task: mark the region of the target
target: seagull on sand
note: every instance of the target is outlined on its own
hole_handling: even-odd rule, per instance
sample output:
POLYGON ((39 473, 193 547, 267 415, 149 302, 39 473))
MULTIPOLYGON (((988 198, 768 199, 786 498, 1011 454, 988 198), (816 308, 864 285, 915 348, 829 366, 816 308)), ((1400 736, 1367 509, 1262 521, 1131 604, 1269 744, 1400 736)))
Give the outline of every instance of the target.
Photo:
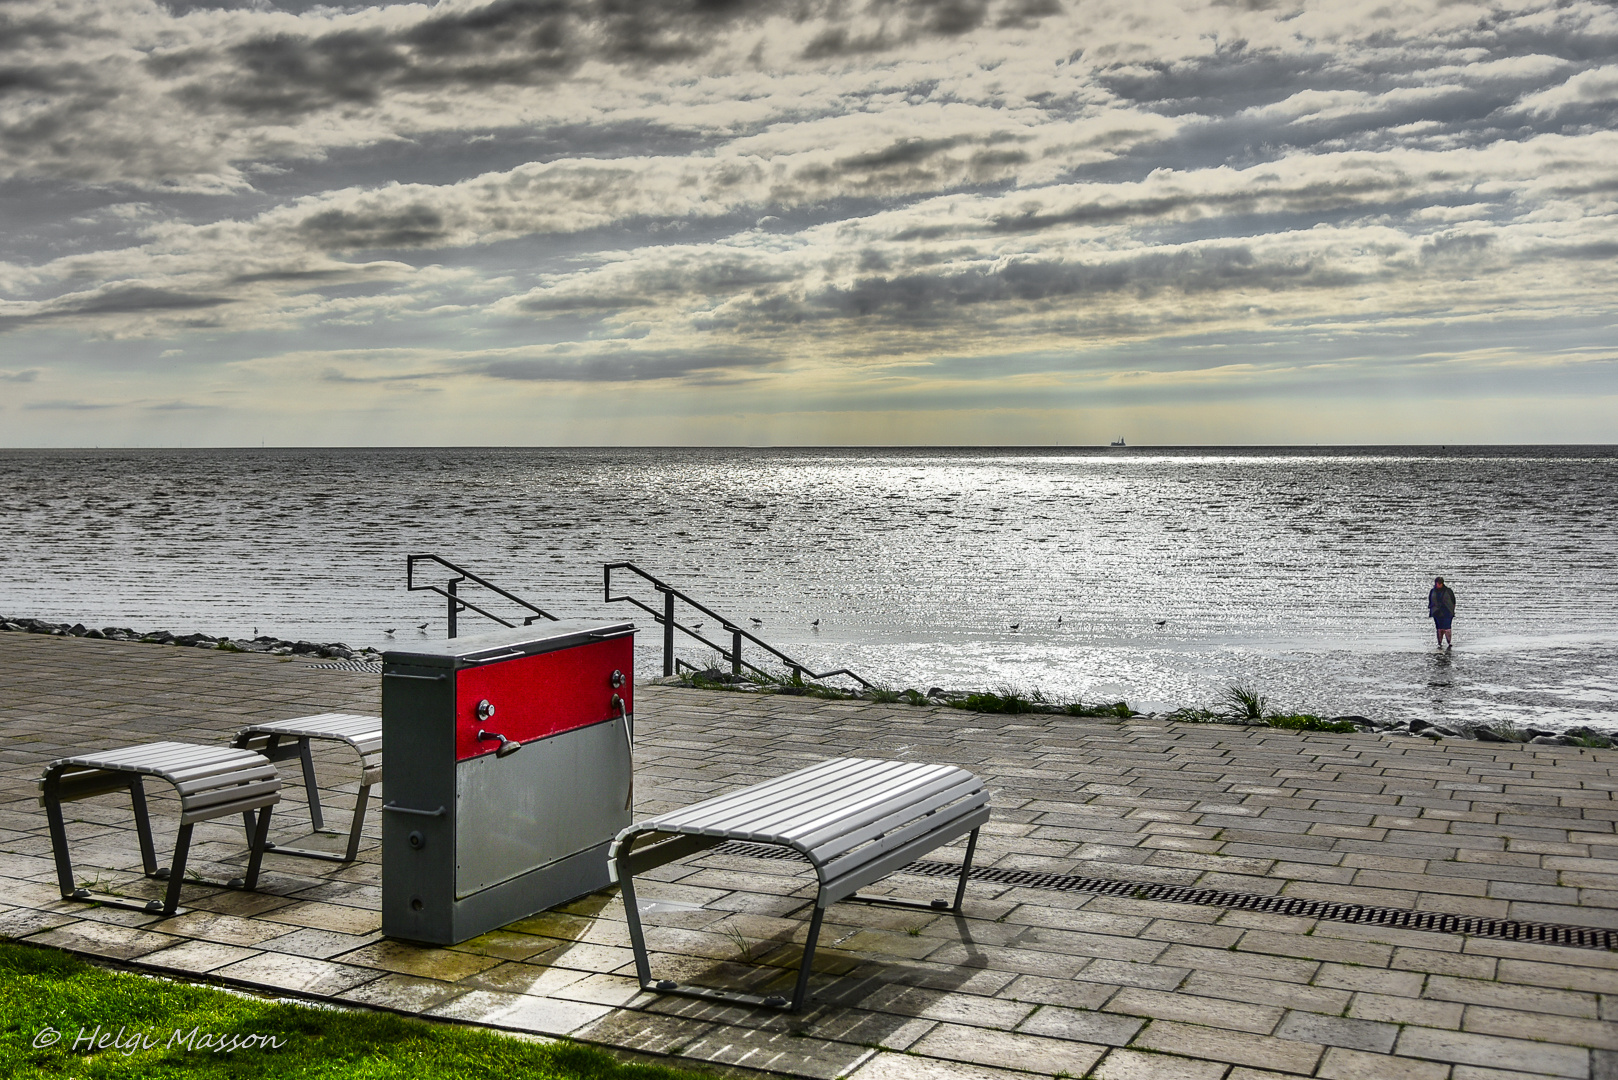
POLYGON ((759 626, 763 625, 763 620, 756 618, 750 618, 750 622, 755 625, 759 626))
POLYGON ((417 629, 424 631, 430 625, 430 621, 418 625, 417 629))
POLYGON ((818 628, 821 620, 817 618, 817 619, 813 620, 811 624, 812 627, 818 628))
POLYGON ((1165 627, 1167 620, 1156 620, 1156 626, 1160 628, 1165 627))
POLYGON ((1016 623, 1010 624, 1010 629, 1015 631, 1020 629, 1020 623, 1016 623))
POLYGON ((394 629, 385 629, 384 634, 391 637, 395 634, 396 628, 394 629))

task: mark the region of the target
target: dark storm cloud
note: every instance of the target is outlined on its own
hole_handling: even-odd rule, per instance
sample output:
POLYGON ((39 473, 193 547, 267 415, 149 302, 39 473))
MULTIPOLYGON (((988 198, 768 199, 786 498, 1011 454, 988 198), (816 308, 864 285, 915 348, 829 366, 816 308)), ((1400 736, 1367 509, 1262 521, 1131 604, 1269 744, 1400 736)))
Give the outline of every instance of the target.
POLYGON ((119 284, 89 292, 72 294, 36 305, 33 310, 13 315, 0 314, 0 326, 16 326, 28 323, 96 316, 124 316, 148 314, 168 314, 219 307, 233 301, 228 297, 196 294, 174 290, 137 285, 119 284))
MULTIPOLYGON (((374 104, 393 92, 540 84, 556 80, 592 60, 642 70, 709 54, 727 34, 785 14, 799 23, 829 24, 805 50, 810 56, 893 48, 924 36, 957 36, 978 28, 985 20, 989 5, 975 0, 912 0, 868 5, 885 27, 874 39, 856 45, 837 21, 863 12, 840 3, 804 1, 789 7, 761 0, 498 0, 488 5, 449 9, 408 24, 336 29, 317 34, 265 33, 231 45, 221 56, 199 48, 155 55, 145 61, 149 71, 160 78, 186 80, 181 93, 194 108, 222 106, 255 116, 294 115, 325 108, 374 104), (223 79, 216 74, 215 60, 226 61, 223 79)), ((1014 3, 1007 8, 1024 21, 1041 17, 1040 4, 1014 3)))
POLYGON ((1034 259, 1013 261, 1005 265, 964 270, 866 276, 848 286, 827 288, 799 302, 767 307, 760 314, 781 319, 878 317, 907 323, 946 322, 956 318, 960 308, 988 304, 1045 305, 1074 298, 1126 294, 1145 300, 1168 291, 1191 294, 1233 289, 1331 288, 1362 277, 1306 259, 1263 258, 1245 244, 1234 243, 1174 252, 1156 252, 1089 265, 1034 259))
POLYGON ((428 246, 443 241, 449 232, 441 212, 428 204, 405 205, 387 213, 363 213, 336 209, 313 214, 302 221, 298 229, 316 248, 327 251, 428 246))

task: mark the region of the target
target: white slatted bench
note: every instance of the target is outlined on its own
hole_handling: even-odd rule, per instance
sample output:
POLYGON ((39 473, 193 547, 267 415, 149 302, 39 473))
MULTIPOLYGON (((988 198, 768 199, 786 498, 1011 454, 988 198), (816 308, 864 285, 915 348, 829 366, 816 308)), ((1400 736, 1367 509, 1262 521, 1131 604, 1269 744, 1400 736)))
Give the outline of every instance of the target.
POLYGON ((980 826, 989 820, 988 795, 978 777, 957 767, 845 757, 831 760, 630 826, 619 833, 608 852, 614 878, 621 886, 641 988, 743 1004, 800 1010, 806 998, 813 956, 826 907, 844 899, 959 912, 980 826), (819 888, 791 1003, 781 994, 762 996, 678 984, 667 979, 653 982, 633 884, 633 876, 729 840, 786 846, 806 856, 816 872, 819 888), (935 848, 970 834, 953 904, 855 895, 858 889, 884 877, 935 848))
MULTIPOLYGON (((253 724, 238 731, 233 742, 235 747, 255 750, 273 761, 300 759, 312 827, 315 832, 326 832, 310 746, 311 740, 342 742, 352 747, 360 757, 361 780, 344 854, 269 844, 268 849, 279 854, 341 862, 353 862, 357 857, 364 817, 372 785, 382 782, 382 722, 380 717, 342 713, 324 713, 282 721, 253 724)), ((254 830, 254 812, 248 811, 243 814, 246 831, 251 836, 254 830)))
POLYGON ((271 807, 278 801, 281 782, 273 765, 263 755, 247 750, 172 742, 156 742, 105 752, 71 756, 50 763, 40 781, 40 803, 46 810, 62 898, 169 915, 176 912, 194 825, 201 821, 258 809, 258 827, 250 839, 250 856, 245 876, 226 883, 231 888, 255 889, 268 831, 271 807), (61 803, 128 789, 132 801, 145 876, 168 881, 165 901, 140 902, 92 893, 75 886, 61 803), (146 776, 172 783, 180 797, 181 813, 171 867, 158 868, 143 785, 146 776))

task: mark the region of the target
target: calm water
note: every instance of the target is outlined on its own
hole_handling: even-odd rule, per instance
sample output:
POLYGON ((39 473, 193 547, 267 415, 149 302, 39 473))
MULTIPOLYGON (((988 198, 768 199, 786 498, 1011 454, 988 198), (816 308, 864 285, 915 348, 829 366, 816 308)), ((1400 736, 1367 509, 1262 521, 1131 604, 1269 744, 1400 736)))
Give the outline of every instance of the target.
MULTIPOLYGON (((1618 450, 1532 447, 1443 450, 444 450, 0 451, 8 543, 0 551, 0 612, 99 624, 377 644, 445 631, 438 598, 404 591, 405 554, 436 551, 563 615, 634 617, 632 607, 602 603, 600 564, 631 559, 759 633, 809 662, 847 666, 893 686, 1006 687, 1152 706, 1210 702, 1225 685, 1242 681, 1290 707, 1391 717, 1510 719, 1557 726, 1618 723, 1618 450), (1434 573, 1442 573, 1460 596, 1453 654, 1437 655, 1424 597, 1434 573)), ((658 629, 642 617, 641 675, 659 673, 658 629)))

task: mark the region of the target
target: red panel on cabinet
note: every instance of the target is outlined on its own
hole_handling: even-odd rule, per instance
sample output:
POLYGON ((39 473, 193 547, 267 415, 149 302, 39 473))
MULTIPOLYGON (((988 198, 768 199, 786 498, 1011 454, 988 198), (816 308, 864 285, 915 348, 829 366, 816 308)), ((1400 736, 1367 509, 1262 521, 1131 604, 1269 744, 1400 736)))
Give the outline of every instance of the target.
POLYGON ((497 739, 478 740, 478 730, 500 734, 515 742, 526 742, 620 717, 612 697, 620 697, 625 711, 633 712, 632 685, 633 636, 627 635, 613 639, 495 663, 483 668, 463 668, 456 673, 456 748, 458 762, 496 751, 501 744, 497 739), (487 720, 478 718, 478 705, 486 699, 496 710, 487 720), (612 677, 615 671, 624 673, 623 685, 614 687, 612 677))

